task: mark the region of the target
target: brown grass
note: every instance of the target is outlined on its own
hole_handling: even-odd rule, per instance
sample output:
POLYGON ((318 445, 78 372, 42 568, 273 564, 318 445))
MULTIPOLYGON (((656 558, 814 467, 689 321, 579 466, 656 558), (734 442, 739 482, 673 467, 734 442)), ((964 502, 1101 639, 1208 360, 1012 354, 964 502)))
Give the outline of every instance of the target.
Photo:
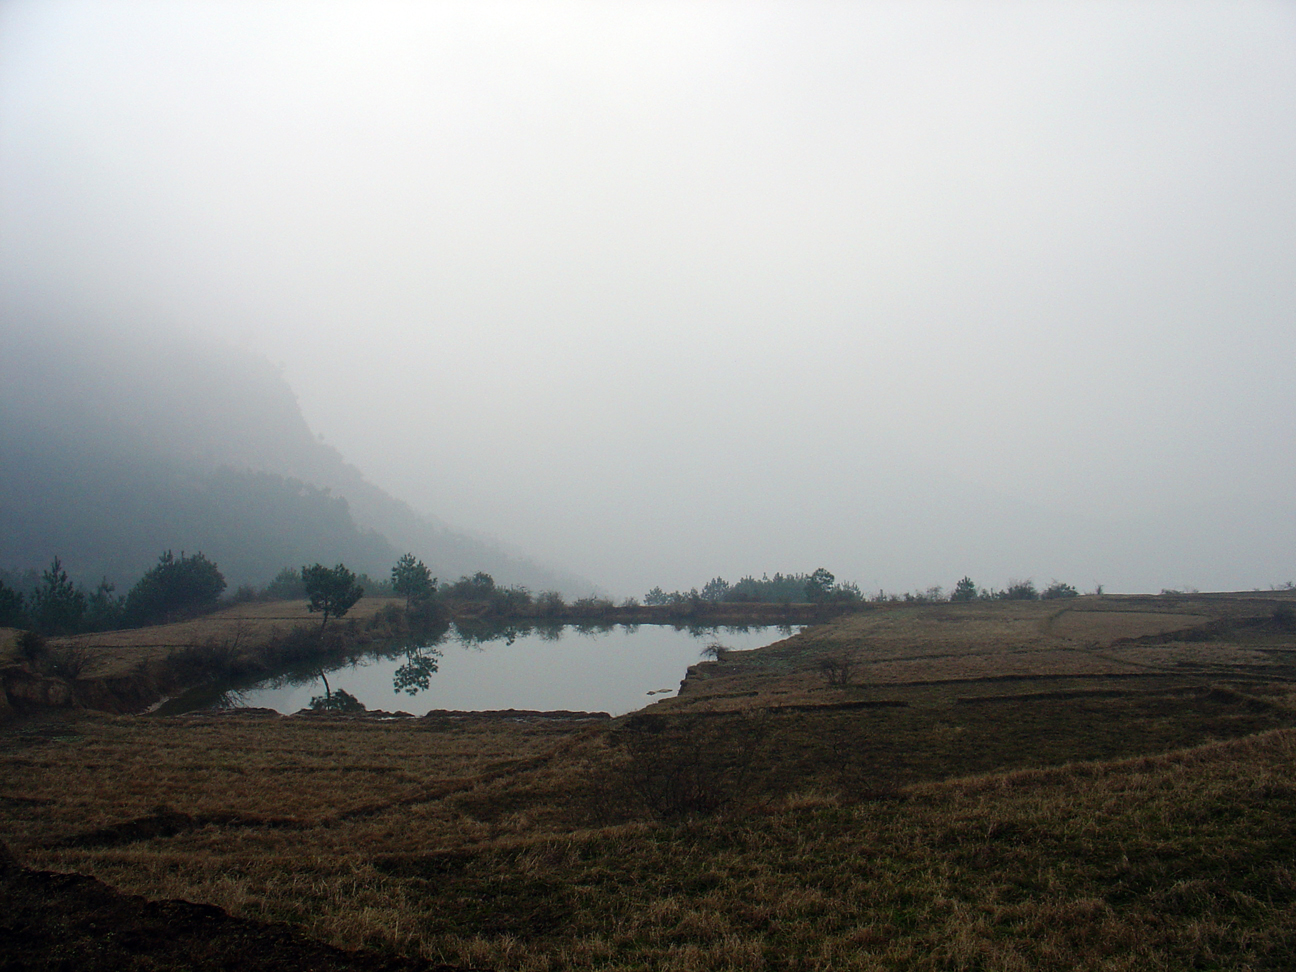
POLYGON ((288 921, 338 945, 368 944, 457 963, 504 968, 1080 969, 1289 968, 1296 965, 1296 717, 1291 704, 1293 634, 1245 621, 1265 615, 1254 599, 1103 600, 1076 603, 910 608, 846 618, 773 647, 705 664, 685 695, 608 726, 474 716, 397 720, 207 716, 163 719, 93 716, 15 727, 0 738, 0 833, 27 864, 91 874, 130 892, 214 903, 241 915, 288 921), (847 688, 828 687, 815 659, 847 649, 866 658, 847 688), (680 778, 703 790, 694 808, 652 798, 680 778), (1216 623, 1204 640, 1134 641, 1216 623))
MULTIPOLYGON (((297 626, 319 627, 320 615, 309 613, 305 600, 239 604, 193 620, 149 627, 49 639, 51 649, 65 646, 84 649, 91 659, 83 675, 88 678, 111 678, 131 674, 139 665, 160 662, 177 649, 232 644, 254 647, 282 637, 297 626)), ((341 623, 352 621, 362 625, 370 622, 388 605, 405 605, 402 598, 365 597, 355 606, 341 623)), ((12 661, 12 645, 5 660, 12 661)))

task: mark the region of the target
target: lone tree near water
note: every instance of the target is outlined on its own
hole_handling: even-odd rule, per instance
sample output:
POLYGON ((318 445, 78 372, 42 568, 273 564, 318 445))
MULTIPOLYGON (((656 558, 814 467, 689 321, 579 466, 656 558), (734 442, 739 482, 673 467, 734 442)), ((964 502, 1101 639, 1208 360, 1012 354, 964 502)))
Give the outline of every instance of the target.
POLYGON ((309 567, 303 566, 301 575, 309 602, 308 611, 323 612, 322 631, 330 616, 341 619, 364 594, 363 588, 356 583, 356 575, 342 564, 330 569, 318 563, 309 567))
POLYGON ((430 569, 420 560, 416 560, 412 553, 405 553, 392 569, 392 590, 399 596, 405 597, 407 610, 416 604, 426 601, 435 593, 437 581, 431 575, 430 569))

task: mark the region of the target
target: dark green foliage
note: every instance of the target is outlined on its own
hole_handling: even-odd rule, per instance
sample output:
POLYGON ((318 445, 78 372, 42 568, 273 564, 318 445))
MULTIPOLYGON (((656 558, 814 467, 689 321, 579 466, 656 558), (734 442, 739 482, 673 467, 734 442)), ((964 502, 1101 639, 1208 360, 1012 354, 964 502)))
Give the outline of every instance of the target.
MULTIPOLYGON (((440 594, 448 601, 467 606, 477 615, 483 617, 528 617, 537 613, 538 604, 527 589, 521 586, 502 587, 497 585, 490 574, 479 571, 470 577, 466 576, 440 590, 440 594)), ((548 600, 543 608, 544 614, 553 614, 556 605, 563 603, 561 596, 548 591, 548 600)))
POLYGON ((332 692, 327 692, 325 696, 316 696, 311 698, 310 707, 313 711, 351 713, 365 712, 366 706, 352 695, 344 690, 340 689, 332 692))
POLYGON ((80 631, 87 606, 85 594, 74 587, 61 563, 60 559, 56 556, 47 570, 42 573, 41 582, 33 595, 32 618, 36 628, 44 634, 68 634, 80 631))
POLYGON ((93 594, 87 598, 87 610, 84 623, 85 630, 96 631, 112 630, 122 626, 124 621, 125 601, 123 597, 114 595, 115 586, 103 578, 93 594))
POLYGON ((495 613, 508 616, 524 616, 532 613, 533 598, 528 590, 521 586, 511 586, 509 587, 497 587, 492 602, 492 607, 495 613))
POLYGON ((402 691, 413 697, 420 691, 429 689, 430 684, 430 676, 438 671, 438 663, 441 653, 438 649, 412 643, 406 650, 406 663, 396 669, 393 676, 394 691, 398 693, 402 691))
POLYGON ((905 603, 922 604, 931 604, 940 603, 946 600, 941 586, 937 585, 924 590, 915 592, 906 592, 902 599, 905 603))
POLYGON ((146 573, 127 595, 124 608, 125 621, 130 625, 141 626, 214 610, 226 586, 225 579, 216 564, 200 553, 188 558, 183 552, 177 560, 169 549, 160 556, 157 564, 146 573))
POLYGON ((284 567, 264 589, 262 593, 268 600, 295 600, 306 597, 306 589, 299 571, 291 567, 284 567))
POLYGON ((1077 589, 1070 585, 1059 581, 1053 581, 1040 595, 1041 599, 1073 598, 1079 596, 1077 589))
POLYGON ((805 588, 805 600, 812 602, 818 602, 827 600, 835 585, 835 576, 825 568, 821 567, 816 569, 807 581, 805 588))
POLYGON ((421 560, 417 560, 412 553, 405 553, 391 570, 391 585, 394 593, 405 598, 407 610, 416 604, 428 600, 435 594, 437 582, 432 576, 430 570, 421 560))
POLYGON ((358 572, 357 581, 370 596, 387 597, 395 595, 390 578, 386 576, 375 579, 366 572, 358 572))
POLYGON ((550 590, 541 592, 536 598, 534 606, 537 616, 545 617, 563 615, 568 609, 563 595, 557 591, 550 590))
POLYGON ((749 575, 744 577, 732 586, 728 600, 738 602, 791 603, 799 601, 804 597, 805 585, 809 579, 807 575, 797 573, 786 575, 777 572, 772 579, 766 574, 759 580, 749 575))
POLYGON ((702 599, 709 602, 716 603, 725 601, 731 591, 731 585, 722 578, 716 577, 706 583, 700 593, 702 599))
POLYGON ((956 584, 950 596, 951 602, 968 602, 976 600, 978 596, 978 591, 976 585, 971 578, 965 575, 956 584))
POLYGON ((342 618, 363 595, 365 590, 357 583, 355 574, 341 564, 329 569, 318 563, 312 566, 303 566, 301 576, 309 602, 308 609, 312 612, 322 612, 323 617, 321 629, 326 626, 329 617, 342 618))
MULTIPOLYGON (((686 592, 675 591, 670 593, 664 592, 662 588, 658 586, 650 590, 644 597, 644 604, 651 606, 668 606, 697 608, 703 599, 696 587, 686 592)), ((732 587, 729 592, 732 596, 732 587)))
POLYGON ((571 606, 570 612, 578 617, 593 618, 598 618, 614 610, 615 606, 613 602, 605 598, 594 595, 578 598, 571 606))
POLYGON ((760 580, 749 575, 732 585, 720 577, 712 578, 700 591, 696 588, 668 593, 658 586, 645 593, 643 604, 650 606, 673 606, 695 611, 705 603, 774 603, 785 604, 810 602, 856 602, 864 600, 860 591, 855 583, 836 583, 832 574, 823 567, 812 574, 775 574, 773 578, 764 574, 760 580))
POLYGON ((495 594, 496 586, 494 579, 489 573, 479 571, 470 577, 462 577, 447 588, 444 592, 448 598, 460 601, 490 601, 495 594))
POLYGON ((1008 600, 1038 600, 1039 595, 1032 581, 1028 579, 1024 581, 1010 580, 1007 588, 996 595, 999 599, 1008 600))
POLYGON ((0 579, 0 627, 23 627, 26 623, 25 600, 21 592, 11 589, 0 579))

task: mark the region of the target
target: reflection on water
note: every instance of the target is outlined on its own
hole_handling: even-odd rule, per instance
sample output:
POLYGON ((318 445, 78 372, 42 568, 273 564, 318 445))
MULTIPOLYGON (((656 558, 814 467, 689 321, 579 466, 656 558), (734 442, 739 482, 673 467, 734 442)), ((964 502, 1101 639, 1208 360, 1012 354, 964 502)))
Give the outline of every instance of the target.
POLYGON ((405 663, 396 669, 393 678, 393 685, 396 692, 404 691, 412 697, 420 691, 428 689, 430 684, 430 676, 438 671, 438 660, 442 654, 440 650, 429 646, 412 646, 407 646, 405 663))
POLYGON ((502 709, 604 711, 614 715, 638 709, 658 697, 674 693, 688 666, 724 650, 745 650, 769 644, 793 633, 792 626, 680 626, 589 623, 576 625, 541 622, 502 624, 467 622, 455 624, 432 637, 393 643, 343 660, 332 659, 324 666, 299 666, 253 684, 210 686, 187 694, 159 710, 163 714, 210 708, 264 707, 287 713, 307 708, 342 711, 403 709, 418 715, 434 709, 467 710, 502 709))

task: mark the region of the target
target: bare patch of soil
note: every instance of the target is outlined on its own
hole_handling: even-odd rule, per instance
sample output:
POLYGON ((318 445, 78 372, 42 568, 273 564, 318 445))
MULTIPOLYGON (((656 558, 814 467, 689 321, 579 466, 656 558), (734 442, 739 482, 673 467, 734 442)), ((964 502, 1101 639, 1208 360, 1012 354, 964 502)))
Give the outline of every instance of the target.
POLYGON ((181 968, 197 972, 234 969, 270 972, 462 972, 461 968, 369 951, 348 952, 302 936, 285 926, 234 918, 219 908, 180 901, 149 901, 141 897, 122 894, 90 877, 31 870, 19 866, 0 844, 0 942, 0 970, 77 970, 81 972, 136 972, 181 968))

